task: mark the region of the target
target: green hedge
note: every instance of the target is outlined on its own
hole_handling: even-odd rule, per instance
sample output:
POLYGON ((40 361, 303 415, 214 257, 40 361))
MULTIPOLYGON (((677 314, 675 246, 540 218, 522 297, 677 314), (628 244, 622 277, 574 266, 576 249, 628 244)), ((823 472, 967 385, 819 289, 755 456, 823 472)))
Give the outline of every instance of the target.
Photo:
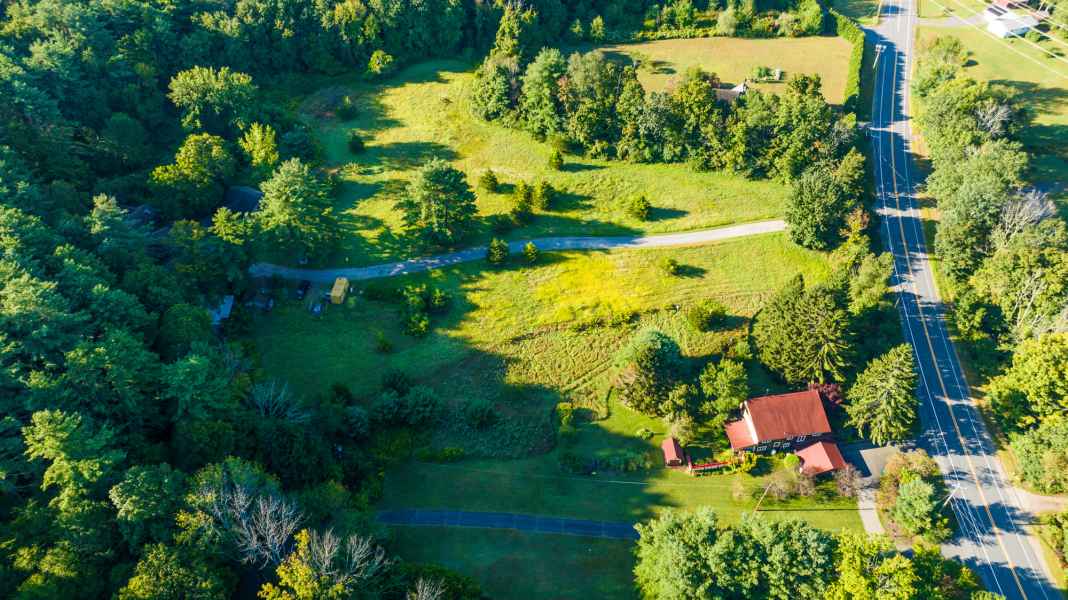
POLYGON ((829 23, 834 29, 831 33, 835 34, 850 42, 853 48, 851 54, 844 98, 843 107, 846 112, 857 112, 857 107, 860 97, 861 70, 864 63, 864 55, 866 51, 865 35, 863 31, 855 21, 833 9, 828 9, 830 16, 829 23))

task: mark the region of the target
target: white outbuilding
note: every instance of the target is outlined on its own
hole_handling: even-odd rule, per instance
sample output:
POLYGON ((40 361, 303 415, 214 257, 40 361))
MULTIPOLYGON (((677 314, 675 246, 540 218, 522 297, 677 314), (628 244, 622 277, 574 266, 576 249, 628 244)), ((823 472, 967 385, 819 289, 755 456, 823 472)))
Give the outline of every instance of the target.
POLYGON ((1005 38, 1022 36, 1038 25, 1038 20, 1033 16, 1026 14, 1021 14, 1014 11, 1006 11, 1003 15, 988 22, 987 27, 988 31, 1000 38, 1005 38))

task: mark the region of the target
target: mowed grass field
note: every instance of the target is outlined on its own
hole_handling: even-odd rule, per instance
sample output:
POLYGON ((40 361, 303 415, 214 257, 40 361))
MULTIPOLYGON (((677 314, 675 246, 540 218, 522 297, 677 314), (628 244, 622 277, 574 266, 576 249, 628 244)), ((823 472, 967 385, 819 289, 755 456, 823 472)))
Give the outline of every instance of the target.
POLYGON ((632 543, 625 541, 553 535, 536 535, 505 531, 427 527, 399 527, 393 529, 391 548, 409 560, 441 564, 477 579, 487 597, 500 600, 603 598, 622 599, 636 598, 632 572, 635 562, 632 543))
MULTIPOLYGON (((585 476, 563 474, 558 464, 560 449, 546 455, 513 461, 467 461, 446 465, 407 463, 388 472, 382 506, 394 508, 456 508, 631 522, 642 521, 669 507, 686 510, 711 505, 728 523, 753 510, 774 462, 770 459, 753 472, 762 474, 711 475, 699 478, 660 467, 640 475, 600 474, 585 476)), ((395 527, 391 530, 400 553, 407 557, 441 563, 478 578, 491 597, 502 599, 549 598, 633 598, 633 542, 540 534, 452 528, 395 527)), ((641 445, 658 458, 658 446, 666 432, 663 423, 615 406, 609 419, 579 426, 577 450, 606 454, 641 445), (647 443, 632 435, 642 425, 656 430, 658 434, 647 443)), ((762 501, 760 514, 767 519, 799 519, 830 531, 863 531, 855 501, 835 496, 832 482, 824 482, 813 497, 784 502, 762 501)))
MULTIPOLYGON (((1016 89, 1022 96, 1024 104, 1034 111, 1034 123, 1022 132, 1021 138, 1032 157, 1032 179, 1044 188, 1058 193, 1063 201, 1065 197, 1065 183, 1068 179, 1068 115, 1068 62, 1050 57, 1023 40, 1000 40, 972 27, 950 28, 937 28, 923 27, 918 30, 917 36, 920 43, 940 35, 952 35, 958 37, 970 53, 968 66, 964 69, 967 76, 1016 89)), ((1068 54, 1068 43, 1056 43, 1047 41, 1041 45, 1050 50, 1068 54)))
MULTIPOLYGON (((468 98, 473 81, 473 64, 440 59, 415 65, 378 84, 345 79, 319 83, 322 87, 302 98, 297 111, 320 139, 327 166, 337 172, 343 184, 336 206, 344 232, 339 252, 320 259, 320 265, 362 265, 407 258, 417 252, 401 232, 401 216, 395 208, 414 172, 430 158, 442 158, 465 172, 473 189, 480 174, 492 168, 503 184, 501 194, 476 190, 480 216, 507 213, 512 207, 511 189, 517 181, 547 181, 560 192, 552 209, 506 236, 515 239, 555 235, 620 235, 700 229, 781 216, 788 190, 781 182, 748 179, 729 172, 696 172, 686 164, 638 164, 567 156, 562 171, 549 169, 550 146, 521 131, 482 121, 471 114, 468 98), (626 215, 625 202, 643 194, 655 207, 649 221, 639 221, 626 215), (355 99, 359 113, 351 121, 340 121, 332 110, 346 93, 355 99), (347 146, 349 131, 360 133, 366 150, 354 156, 347 146)), ((788 73, 820 73, 829 101, 841 102, 850 46, 841 38, 817 38, 760 40, 719 38, 654 42, 605 48, 613 56, 637 51, 655 60, 656 67, 640 75, 650 89, 661 89, 691 66, 699 65, 730 82, 740 82, 758 64, 782 68, 788 73)), ((466 244, 484 243, 493 235, 485 223, 466 244)), ((292 257, 272 256, 276 262, 290 262, 292 257)), ((783 84, 767 84, 767 89, 780 90, 783 84)))
MULTIPOLYGON (((564 474, 559 465, 560 447, 545 455, 517 460, 471 460, 445 465, 408 462, 388 471, 382 508, 452 508, 631 522, 645 521, 666 508, 688 510, 711 505, 726 522, 736 522, 744 512, 752 512, 777 460, 767 459, 751 474, 713 475, 697 478, 680 471, 658 468, 635 475, 612 473, 585 476, 564 474)), ((391 531, 399 551, 407 557, 441 563, 479 579, 491 597, 502 599, 549 598, 633 598, 633 542, 517 532, 453 528, 394 527, 391 531)), ((580 425, 572 451, 604 457, 627 450, 645 450, 659 461, 659 444, 666 433, 663 422, 614 405, 608 419, 580 425), (633 435, 642 426, 657 432, 648 442, 633 435)), ((760 513, 766 519, 800 519, 829 531, 863 530, 854 500, 836 497, 832 481, 822 483, 813 497, 781 502, 763 500, 760 513)), ((691 453, 700 454, 701 448, 690 448, 691 453)))
POLYGON ((799 74, 817 74, 821 77, 824 95, 830 103, 839 104, 843 101, 851 44, 840 37, 821 37, 754 39, 713 37, 708 38, 663 40, 630 44, 609 45, 602 48, 608 55, 645 56, 652 65, 639 71, 639 79, 648 90, 666 90, 691 67, 698 67, 717 74, 725 85, 735 85, 750 77, 755 66, 764 66, 785 71, 783 81, 776 83, 759 83, 754 87, 771 92, 781 92, 789 76, 799 74))

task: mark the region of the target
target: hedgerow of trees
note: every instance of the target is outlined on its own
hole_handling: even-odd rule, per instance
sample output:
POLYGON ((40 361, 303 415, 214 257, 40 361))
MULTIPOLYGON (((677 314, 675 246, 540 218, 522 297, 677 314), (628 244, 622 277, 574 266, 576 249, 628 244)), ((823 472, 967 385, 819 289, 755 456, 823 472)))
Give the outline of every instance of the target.
POLYGON ((983 590, 975 574, 963 564, 943 558, 937 546, 917 545, 910 557, 897 551, 888 537, 847 532, 834 535, 796 520, 769 521, 748 513, 734 525, 724 524, 712 509, 702 507, 693 512, 668 511, 638 527, 640 535, 636 552, 635 580, 643 597, 661 599, 702 598, 739 598, 786 599, 799 597, 841 600, 894 600, 999 598, 983 590))
POLYGON ((925 106, 919 123, 931 152, 933 171, 926 184, 942 215, 936 234, 935 249, 954 290, 952 322, 965 342, 963 348, 983 375, 990 378, 991 412, 1009 436, 1023 482, 1044 493, 1064 492, 1065 452, 1068 447, 1063 409, 1065 374, 1068 370, 1068 354, 1064 350, 1064 337, 1068 327, 1068 228, 1046 193, 1027 182, 1030 156, 1018 136, 1030 123, 1031 113, 1025 101, 1008 88, 968 78, 962 70, 968 55, 958 39, 941 35, 921 50, 913 89, 925 106))

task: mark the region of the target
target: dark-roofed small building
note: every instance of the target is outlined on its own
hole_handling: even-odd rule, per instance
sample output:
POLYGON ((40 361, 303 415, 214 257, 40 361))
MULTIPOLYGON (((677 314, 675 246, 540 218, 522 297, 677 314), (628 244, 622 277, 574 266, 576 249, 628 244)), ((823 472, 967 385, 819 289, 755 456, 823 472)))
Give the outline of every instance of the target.
POLYGON ((250 213, 258 210, 263 194, 260 190, 252 187, 244 186, 231 186, 225 191, 224 206, 237 213, 250 213))

